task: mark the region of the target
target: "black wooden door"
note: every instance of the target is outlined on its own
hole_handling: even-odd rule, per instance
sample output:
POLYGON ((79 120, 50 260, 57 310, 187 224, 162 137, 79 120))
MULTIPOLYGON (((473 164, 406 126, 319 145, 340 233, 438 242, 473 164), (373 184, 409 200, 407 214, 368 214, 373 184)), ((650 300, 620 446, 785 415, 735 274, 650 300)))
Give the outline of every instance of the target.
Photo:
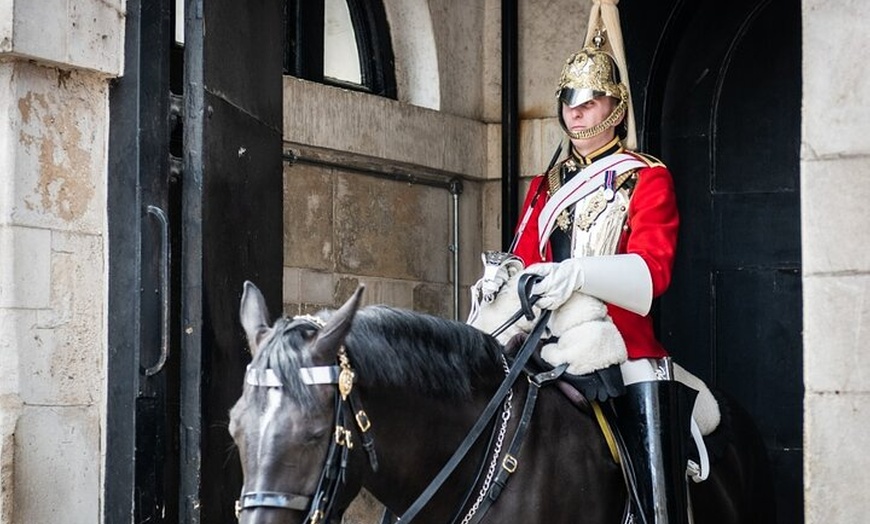
POLYGON ((243 280, 253 279, 264 291, 272 311, 280 314, 282 262, 282 0, 264 0, 253 2, 185 0, 184 46, 175 41, 174 14, 181 0, 126 1, 125 72, 111 87, 108 204, 109 230, 109 332, 105 512, 105 522, 234 522, 233 505, 241 487, 241 470, 227 430, 228 410, 240 393, 248 356, 237 316, 243 280))
POLYGON ((660 338, 680 362, 703 378, 734 395, 759 423, 773 463, 777 494, 778 523, 802 523, 802 374, 799 163, 801 94, 800 2, 793 0, 740 0, 727 3, 677 1, 634 7, 621 4, 632 75, 632 86, 639 103, 645 149, 663 158, 674 174, 681 217, 680 238, 673 283, 656 308, 660 338))
POLYGON ((179 265, 172 263, 180 247, 179 179, 171 158, 173 127, 179 122, 173 109, 173 62, 178 56, 172 33, 174 0, 145 1, 129 0, 126 5, 125 72, 110 88, 110 112, 108 206, 109 251, 107 425, 105 491, 105 522, 179 522, 179 335, 178 310, 179 265))
POLYGON ((282 313, 283 228, 282 137, 283 95, 283 0, 188 0, 186 5, 184 87, 184 169, 182 197, 183 228, 181 306, 181 422, 182 516, 184 522, 234 522, 234 501, 238 498, 242 483, 240 463, 228 432, 228 411, 241 393, 245 367, 250 360, 237 314, 244 280, 252 280, 263 290, 272 314, 282 313))

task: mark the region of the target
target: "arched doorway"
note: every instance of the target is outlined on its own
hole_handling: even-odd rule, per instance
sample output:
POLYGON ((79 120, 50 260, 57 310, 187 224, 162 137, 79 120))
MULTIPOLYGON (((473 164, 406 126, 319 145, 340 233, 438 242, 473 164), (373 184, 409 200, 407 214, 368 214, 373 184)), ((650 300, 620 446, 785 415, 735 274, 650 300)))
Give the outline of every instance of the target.
POLYGON ((801 39, 800 3, 783 0, 747 0, 725 3, 669 2, 620 4, 643 145, 647 151, 663 158, 674 174, 681 216, 681 232, 673 283, 656 308, 660 337, 677 359, 701 377, 733 394, 759 423, 772 460, 777 488, 778 522, 802 523, 802 322, 799 169, 801 95, 801 39))

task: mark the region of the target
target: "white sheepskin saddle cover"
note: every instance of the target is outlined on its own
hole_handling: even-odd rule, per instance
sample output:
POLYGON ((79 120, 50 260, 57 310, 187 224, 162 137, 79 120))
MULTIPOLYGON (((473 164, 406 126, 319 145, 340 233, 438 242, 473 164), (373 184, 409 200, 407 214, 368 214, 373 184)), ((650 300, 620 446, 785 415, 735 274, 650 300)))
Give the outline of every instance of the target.
MULTIPOLYGON (((577 292, 570 299, 551 315, 545 337, 558 337, 558 342, 545 345, 541 351, 542 358, 554 367, 568 362, 567 373, 581 375, 626 361, 627 355, 624 341, 607 313, 606 305, 597 298, 577 292)), ((510 279, 501 289, 493 302, 481 304, 477 317, 469 320, 470 324, 487 333, 492 333, 521 308, 517 288, 518 275, 510 279)), ((504 345, 516 334, 530 332, 536 322, 522 318, 496 337, 504 345)), ((533 308, 536 314, 540 313, 539 308, 533 308)))
MULTIPOLYGON (((551 315, 546 336, 559 337, 557 342, 544 345, 541 351, 542 358, 554 367, 568 362, 567 373, 581 375, 616 364, 623 364, 628 357, 623 339, 608 314, 606 305, 599 299, 576 291, 570 299, 551 315)), ((515 275, 505 284, 491 303, 481 303, 474 318, 469 318, 468 323, 486 333, 493 333, 521 308, 517 290, 519 275, 515 275)), ((699 391, 693 412, 693 417, 697 423, 702 435, 707 435, 717 428, 721 418, 718 404, 707 386, 703 381, 675 363, 675 379, 699 391)), ((528 333, 534 328, 535 320, 529 321, 523 317, 496 337, 504 345, 517 333, 528 333)), ((540 309, 532 307, 536 315, 540 314, 540 309)))

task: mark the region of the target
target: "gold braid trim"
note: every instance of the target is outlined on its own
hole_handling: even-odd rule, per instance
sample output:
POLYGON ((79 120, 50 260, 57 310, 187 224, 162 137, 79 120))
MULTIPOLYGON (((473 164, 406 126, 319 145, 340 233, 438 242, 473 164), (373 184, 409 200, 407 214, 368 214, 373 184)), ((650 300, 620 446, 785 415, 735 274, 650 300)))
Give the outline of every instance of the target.
POLYGON ((637 175, 637 170, 633 169, 623 173, 616 177, 614 189, 620 189, 621 187, 632 179, 636 179, 637 175))
POLYGON ((648 154, 635 151, 631 152, 639 159, 647 163, 649 167, 667 167, 664 162, 657 158, 648 154))

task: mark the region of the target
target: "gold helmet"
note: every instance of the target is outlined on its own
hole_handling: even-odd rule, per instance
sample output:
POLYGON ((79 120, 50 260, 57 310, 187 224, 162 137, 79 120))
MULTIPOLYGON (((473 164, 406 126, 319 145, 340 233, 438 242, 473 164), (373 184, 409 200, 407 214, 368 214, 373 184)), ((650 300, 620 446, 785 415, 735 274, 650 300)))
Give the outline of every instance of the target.
POLYGON ((556 95, 560 102, 573 108, 600 96, 609 96, 619 101, 611 115, 601 123, 591 128, 578 132, 574 132, 566 128, 559 109, 559 120, 568 135, 576 139, 592 137, 617 124, 626 112, 629 99, 627 87, 620 80, 619 69, 613 57, 601 49, 604 39, 600 32, 593 40, 593 44, 570 56, 562 70, 556 95))

